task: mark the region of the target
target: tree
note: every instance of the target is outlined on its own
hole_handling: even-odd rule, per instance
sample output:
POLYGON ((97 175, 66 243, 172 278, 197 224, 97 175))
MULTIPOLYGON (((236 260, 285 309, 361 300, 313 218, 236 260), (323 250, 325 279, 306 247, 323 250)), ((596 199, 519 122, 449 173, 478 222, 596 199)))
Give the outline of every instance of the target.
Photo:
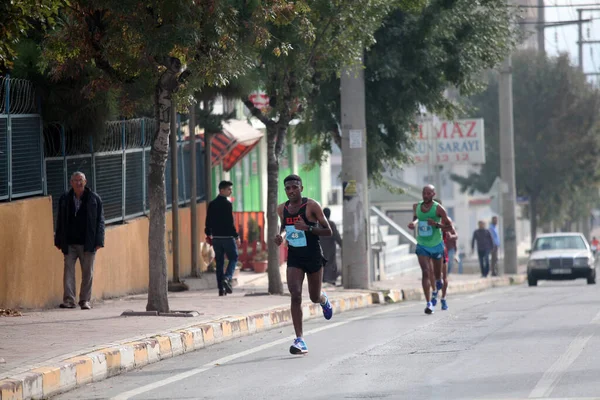
POLYGON ((0 73, 5 73, 12 68, 14 59, 16 56, 16 47, 20 40, 24 39, 29 31, 34 30, 45 30, 52 27, 55 23, 55 19, 61 7, 66 4, 66 0, 14 0, 0 2, 0 73))
POLYGON ((87 66, 93 66, 99 74, 88 87, 90 98, 99 92, 109 89, 117 91, 121 115, 133 116, 138 108, 152 98, 157 127, 152 139, 148 183, 150 218, 149 243, 150 277, 147 310, 168 312, 167 283, 167 263, 164 239, 166 227, 165 167, 169 148, 170 118, 175 96, 179 96, 180 104, 189 101, 192 93, 200 88, 226 84, 228 80, 244 73, 251 65, 243 49, 248 42, 262 44, 261 26, 252 22, 257 1, 231 0, 227 1, 205 0, 185 1, 181 0, 141 2, 133 0, 73 0, 61 11, 60 26, 48 39, 45 48, 45 55, 56 78, 81 76, 87 66))
MULTIPOLYGON (((600 104, 600 92, 586 81, 585 75, 570 63, 567 54, 556 58, 549 58, 531 51, 522 51, 513 56, 513 102, 515 141, 515 170, 517 195, 529 197, 529 214, 531 225, 532 239, 537 229, 537 221, 540 216, 546 221, 561 223, 575 216, 571 207, 573 199, 583 199, 575 208, 589 215, 590 200, 597 197, 589 193, 590 187, 596 191, 600 180, 600 141, 597 111, 600 104)), ((486 163, 480 172, 471 174, 466 177, 456 176, 452 177, 462 185, 463 190, 487 192, 496 176, 500 176, 498 106, 498 84, 496 75, 492 73, 487 90, 469 99, 468 103, 475 111, 474 117, 484 117, 486 136, 486 163)))
MULTIPOLYGON (((368 165, 369 176, 377 183, 382 183, 381 174, 385 169, 398 167, 410 160, 410 150, 414 142, 410 133, 415 123, 415 117, 423 105, 430 112, 452 116, 459 111, 458 105, 443 96, 444 91, 453 86, 465 95, 481 89, 481 71, 499 64, 515 45, 518 35, 512 27, 514 13, 504 0, 473 1, 469 0, 432 0, 422 9, 397 9, 388 16, 375 34, 375 43, 365 54, 365 76, 368 165)), ((330 151, 333 141, 341 148, 340 85, 339 77, 330 74, 313 100, 298 131, 298 140, 314 144, 314 150, 311 155, 314 161, 319 161, 330 151)))
MULTIPOLYGON (((278 232, 277 203, 279 160, 284 148, 289 124, 292 120, 302 117, 304 111, 317 93, 324 78, 340 72, 344 65, 354 64, 365 48, 373 42, 373 32, 380 26, 382 19, 393 7, 419 3, 412 1, 374 0, 309 0, 290 2, 274 0, 265 5, 265 24, 268 28, 269 41, 256 56, 258 68, 255 72, 255 88, 263 88, 271 99, 268 109, 261 111, 249 100, 249 92, 242 95, 242 100, 252 114, 267 127, 267 169, 268 173, 267 216, 268 223, 267 234, 270 241, 278 232), (273 17, 273 12, 281 17, 273 17)), ((279 271, 278 248, 269 245, 269 294, 283 294, 283 287, 279 271)))

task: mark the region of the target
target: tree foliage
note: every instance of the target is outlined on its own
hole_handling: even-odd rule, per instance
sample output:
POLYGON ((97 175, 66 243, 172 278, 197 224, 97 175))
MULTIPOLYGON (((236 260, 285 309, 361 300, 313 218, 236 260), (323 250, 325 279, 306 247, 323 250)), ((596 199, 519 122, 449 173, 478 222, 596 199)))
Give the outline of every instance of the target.
MULTIPOLYGON (((513 98, 516 188, 518 196, 528 196, 530 200, 530 209, 532 224, 532 232, 536 232, 536 218, 559 223, 578 218, 575 212, 589 215, 590 208, 597 197, 597 187, 600 180, 600 143, 598 109, 600 105, 600 92, 586 81, 585 77, 571 62, 566 54, 556 58, 548 58, 531 51, 522 51, 513 56, 513 98)), ((468 105, 474 109, 474 117, 484 118, 486 137, 486 163, 480 172, 465 177, 455 176, 455 180, 461 184, 463 190, 487 192, 495 178, 500 175, 498 103, 498 83, 496 74, 491 74, 488 88, 483 92, 468 99, 468 105)))
MULTIPOLYGON (((415 121, 415 117, 423 106, 433 113, 452 115, 458 111, 458 107, 442 95, 447 88, 454 87, 467 95, 482 88, 480 77, 483 70, 494 67, 505 57, 514 46, 518 36, 517 32, 511 27, 515 16, 513 10, 502 0, 475 1, 467 0, 432 0, 422 9, 397 9, 389 14, 375 34, 374 44, 365 54, 365 74, 368 170, 370 177, 380 182, 381 173, 387 168, 398 167, 409 161, 409 150, 414 143, 409 133, 415 121)), ((315 144, 312 158, 317 161, 330 151, 333 141, 341 147, 340 124, 340 82, 337 75, 329 74, 317 95, 313 97, 305 121, 298 131, 298 140, 315 144)))
POLYGON ((57 15, 59 11, 67 2, 67 0, 5 0, 0 3, 0 73, 5 73, 12 69, 14 60, 17 54, 16 47, 21 40, 27 37, 28 32, 33 30, 38 31, 43 31, 49 28, 53 27, 57 15))
MULTIPOLYGON (((273 238, 278 232, 278 217, 276 212, 279 159, 284 149, 289 124, 293 119, 302 118, 306 109, 310 107, 324 80, 340 71, 344 65, 355 65, 364 49, 374 42, 373 34, 385 16, 396 7, 414 7, 421 2, 385 0, 307 0, 292 2, 273 0, 263 4, 265 12, 264 24, 267 28, 269 40, 256 53, 257 68, 253 75, 256 88, 262 88, 270 98, 269 108, 258 110, 248 98, 249 93, 243 94, 242 99, 253 115, 264 123, 267 129, 268 180, 267 201, 268 237, 273 238), (273 17, 269 10, 278 10, 279 17, 273 17)), ((275 294, 284 292, 279 272, 278 250, 270 245, 269 252, 269 292, 275 294)))
POLYGON ((177 104, 183 111, 192 100, 193 95, 203 88, 222 85, 253 67, 252 59, 247 56, 246 47, 265 43, 265 29, 253 19, 262 20, 260 2, 240 0, 182 0, 141 2, 134 0, 73 0, 61 11, 59 26, 45 41, 44 56, 53 77, 60 80, 70 79, 86 83, 82 91, 88 97, 93 99, 107 92, 115 92, 122 117, 139 115, 139 110, 153 109, 157 127, 151 140, 148 181, 150 218, 149 231, 149 267, 150 275, 147 310, 169 312, 167 294, 167 263, 164 239, 166 228, 165 169, 169 148, 170 123, 177 104))

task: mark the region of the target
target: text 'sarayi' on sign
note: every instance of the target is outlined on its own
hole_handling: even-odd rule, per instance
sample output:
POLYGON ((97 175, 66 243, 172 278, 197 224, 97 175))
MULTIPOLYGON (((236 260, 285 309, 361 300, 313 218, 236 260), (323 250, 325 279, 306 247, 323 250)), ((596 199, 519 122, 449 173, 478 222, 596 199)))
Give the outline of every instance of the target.
POLYGON ((461 120, 449 121, 441 120, 424 122, 420 124, 418 130, 415 134, 415 148, 413 152, 413 159, 415 164, 431 164, 438 165, 461 164, 485 164, 484 119, 459 119, 461 120))

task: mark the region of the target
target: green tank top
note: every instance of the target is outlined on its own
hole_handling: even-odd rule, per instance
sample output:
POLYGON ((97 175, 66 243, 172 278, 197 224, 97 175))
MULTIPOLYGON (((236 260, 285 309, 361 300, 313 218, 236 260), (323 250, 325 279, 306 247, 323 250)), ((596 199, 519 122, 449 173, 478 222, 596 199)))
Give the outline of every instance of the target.
POLYGON ((416 213, 418 219, 417 232, 417 241, 421 246, 430 247, 434 247, 438 245, 443 241, 441 228, 438 228, 428 225, 428 219, 432 219, 438 223, 442 220, 437 214, 438 203, 434 201, 430 210, 426 213, 422 212, 421 207, 423 202, 422 201, 417 204, 416 213))

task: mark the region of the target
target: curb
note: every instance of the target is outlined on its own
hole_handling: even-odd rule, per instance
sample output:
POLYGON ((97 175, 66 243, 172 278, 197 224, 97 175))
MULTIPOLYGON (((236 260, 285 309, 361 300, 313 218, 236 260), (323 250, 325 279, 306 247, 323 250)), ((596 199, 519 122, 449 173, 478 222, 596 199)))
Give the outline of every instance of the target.
MULTIPOLYGON (((205 348, 211 345, 232 339, 291 324, 291 311, 289 307, 281 307, 245 316, 234 316, 170 331, 141 340, 100 349, 19 374, 0 381, 0 400, 17 400, 42 399, 72 390, 88 383, 100 381, 119 374, 186 353, 205 348)), ((372 305, 424 299, 420 289, 393 289, 391 290, 370 290, 360 294, 330 298, 335 313, 368 307, 372 305)), ((460 284, 450 285, 451 293, 463 293, 476 292, 491 288, 523 283, 527 278, 523 275, 486 279, 460 284)), ((321 316, 322 311, 320 304, 303 304, 304 321, 321 316)))
MULTIPOLYGON (((42 399, 72 390, 87 383, 95 382, 172 357, 204 348, 217 343, 286 325, 292 323, 290 307, 282 307, 244 316, 234 316, 170 331, 141 340, 104 348, 43 367, 33 369, 0 381, 0 400, 13 400, 42 399)), ((329 299, 336 313, 367 307, 374 304, 380 297, 368 291, 367 293, 329 299)), ((307 304, 303 306, 304 320, 310 319, 323 315, 320 304, 307 304)))
MULTIPOLYGON (((527 278, 525 274, 514 275, 501 277, 494 277, 490 279, 481 278, 475 281, 468 282, 454 283, 450 282, 448 288, 449 293, 454 294, 461 294, 479 292, 487 289, 521 284, 525 282, 527 278)), ((415 289, 394 289, 383 291, 384 298, 386 303, 392 303, 404 301, 426 301, 421 288, 415 289)))

